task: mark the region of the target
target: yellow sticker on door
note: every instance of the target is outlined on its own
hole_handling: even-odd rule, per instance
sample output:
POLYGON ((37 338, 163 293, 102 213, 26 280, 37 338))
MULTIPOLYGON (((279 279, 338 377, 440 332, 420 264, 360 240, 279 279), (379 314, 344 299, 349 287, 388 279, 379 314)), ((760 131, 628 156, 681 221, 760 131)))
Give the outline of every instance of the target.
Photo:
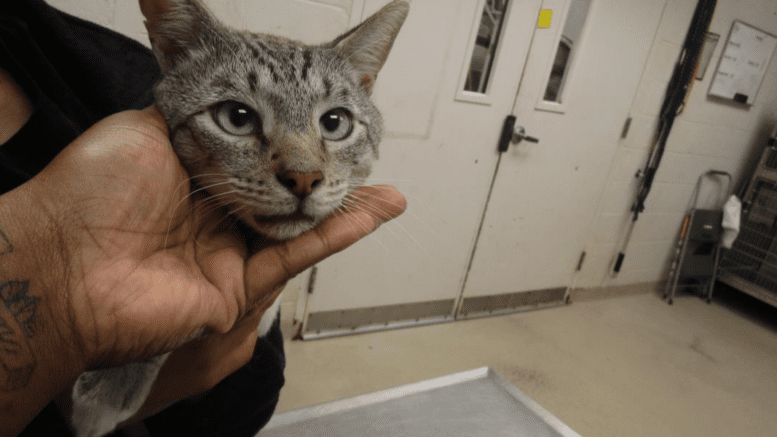
POLYGON ((548 9, 544 9, 540 11, 538 22, 538 27, 541 28, 549 28, 551 24, 552 10, 548 9))

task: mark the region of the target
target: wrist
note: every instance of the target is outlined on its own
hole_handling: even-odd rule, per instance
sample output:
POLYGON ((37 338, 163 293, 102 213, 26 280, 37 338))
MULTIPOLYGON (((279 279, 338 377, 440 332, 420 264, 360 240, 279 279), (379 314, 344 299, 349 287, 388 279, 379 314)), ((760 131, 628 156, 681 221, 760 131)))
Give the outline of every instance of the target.
POLYGON ((33 184, 28 183, 0 197, 0 319, 3 335, 0 339, 0 403, 0 435, 13 434, 20 431, 56 394, 68 386, 85 368, 86 362, 79 347, 68 300, 67 265, 68 256, 59 224, 41 199, 34 195, 33 184))

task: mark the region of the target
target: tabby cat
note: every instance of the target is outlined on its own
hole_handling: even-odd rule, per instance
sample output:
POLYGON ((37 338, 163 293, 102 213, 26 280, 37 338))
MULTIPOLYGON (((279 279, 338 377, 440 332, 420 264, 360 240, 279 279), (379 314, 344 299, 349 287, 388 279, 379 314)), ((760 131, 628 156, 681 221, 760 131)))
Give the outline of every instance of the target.
MULTIPOLYGON (((310 229, 342 205, 346 197, 365 181, 378 154, 378 144, 382 135, 382 118, 370 98, 375 80, 409 11, 409 0, 394 0, 362 24, 327 44, 311 46, 283 38, 230 29, 218 22, 198 0, 140 0, 155 57, 163 73, 154 90, 156 103, 165 115, 174 149, 194 182, 241 221, 271 239, 288 239, 310 229)), ((146 399, 166 355, 146 361, 82 374, 74 385, 72 423, 78 436, 102 436, 136 413, 146 399)), ((260 337, 266 334, 277 314, 278 299, 259 324, 260 337)))

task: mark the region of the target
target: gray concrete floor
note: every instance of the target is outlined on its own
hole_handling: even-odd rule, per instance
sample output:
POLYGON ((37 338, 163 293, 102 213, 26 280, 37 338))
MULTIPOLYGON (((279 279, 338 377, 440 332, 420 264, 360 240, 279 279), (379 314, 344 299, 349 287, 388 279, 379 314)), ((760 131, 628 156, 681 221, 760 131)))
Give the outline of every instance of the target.
POLYGON ((711 306, 696 297, 679 296, 672 307, 653 294, 574 303, 563 307, 467 321, 331 339, 287 342, 286 385, 282 391, 278 412, 289 410, 489 365, 583 436, 613 437, 634 436, 777 436, 777 310, 731 290, 718 290, 711 306))

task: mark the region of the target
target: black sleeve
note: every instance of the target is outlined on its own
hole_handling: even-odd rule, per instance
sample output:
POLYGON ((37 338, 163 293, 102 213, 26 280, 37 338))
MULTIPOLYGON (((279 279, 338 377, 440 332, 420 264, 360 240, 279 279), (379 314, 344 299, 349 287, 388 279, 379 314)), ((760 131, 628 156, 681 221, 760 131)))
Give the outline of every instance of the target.
POLYGON ((85 130, 99 120, 111 114, 128 109, 140 109, 152 103, 151 87, 159 74, 159 70, 148 48, 133 40, 104 28, 56 10, 41 0, 0 1, 0 66, 12 76, 29 98, 33 107, 33 115, 25 126, 8 142, 0 147, 0 193, 13 189, 36 174, 63 148, 85 130))

